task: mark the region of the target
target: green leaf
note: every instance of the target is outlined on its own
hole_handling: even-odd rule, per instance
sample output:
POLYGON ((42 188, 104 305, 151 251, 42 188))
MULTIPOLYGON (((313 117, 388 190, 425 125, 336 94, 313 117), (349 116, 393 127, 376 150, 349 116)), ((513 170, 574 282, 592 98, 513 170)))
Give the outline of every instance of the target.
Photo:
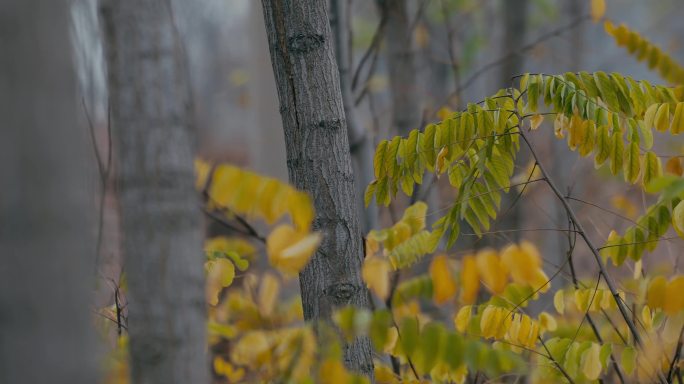
POLYGON ((610 169, 612 174, 615 175, 621 170, 623 162, 623 157, 624 153, 623 142, 620 131, 614 131, 611 138, 610 153, 610 169))
POLYGON ((464 352, 465 344, 463 339, 460 335, 453 333, 449 333, 446 337, 443 344, 442 355, 441 360, 445 362, 451 370, 455 370, 459 368, 463 364, 464 360, 464 352))
POLYGON ((399 334, 400 342, 402 349, 406 355, 410 357, 413 356, 418 346, 419 340, 419 327, 417 318, 413 317, 406 317, 402 319, 399 329, 399 334))
POLYGON ((420 139, 421 149, 420 153, 423 160, 427 168, 430 172, 434 172, 434 166, 436 158, 436 150, 434 145, 436 128, 434 124, 430 124, 425 127, 425 130, 422 134, 420 139))
POLYGON ((630 346, 626 346, 623 351, 621 357, 621 365, 625 372, 630 376, 635 370, 636 366, 637 350, 630 346))
POLYGON ((432 369, 437 362, 437 359, 440 355, 444 330, 441 324, 432 322, 424 326, 420 334, 419 346, 417 351, 416 362, 417 367, 420 372, 427 373, 432 369))
POLYGON ((593 74, 597 86, 600 92, 601 99, 605 102, 610 109, 615 112, 620 111, 620 106, 616 92, 615 86, 607 74, 603 72, 597 72, 593 74))
POLYGON ((599 357, 602 366, 604 370, 607 370, 609 365, 609 361, 612 351, 612 344, 606 343, 601 346, 599 357))

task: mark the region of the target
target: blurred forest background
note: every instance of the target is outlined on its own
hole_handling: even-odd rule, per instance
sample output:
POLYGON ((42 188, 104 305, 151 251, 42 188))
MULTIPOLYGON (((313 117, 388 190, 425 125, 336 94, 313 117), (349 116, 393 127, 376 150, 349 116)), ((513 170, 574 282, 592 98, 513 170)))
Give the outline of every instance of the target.
MULTIPOLYGON (((347 116, 351 128, 374 148, 379 141, 438 120, 445 110, 458 110, 510 85, 511 77, 522 73, 614 72, 659 84, 665 83, 657 74, 632 58, 603 31, 603 24, 590 21, 588 1, 580 0, 331 0, 332 8, 344 13, 332 22, 334 28, 349 28, 350 41, 341 40, 347 48, 346 69, 349 91, 344 98, 352 101, 353 119, 347 116)), ((283 128, 260 0, 173 0, 174 18, 186 57, 198 138, 198 156, 212 163, 231 163, 287 182, 287 166, 283 128)), ((107 163, 93 183, 103 180, 94 199, 100 201, 100 223, 91 227, 98 240, 98 250, 91 260, 98 278, 92 310, 108 317, 99 309, 122 305, 119 291, 123 269, 116 161, 111 162, 111 137, 106 65, 97 0, 73 0, 70 10, 70 29, 83 114, 80 122, 93 134, 93 169, 100 160, 107 163)), ((559 184, 561 190, 590 203, 577 205, 577 210, 597 238, 605 239, 612 228, 625 228, 628 223, 606 210, 634 219, 648 206, 643 191, 615 181, 605 168, 596 173, 591 158, 581 159, 552 134, 550 119, 544 123, 549 129, 532 137, 535 147, 559 184)), ((606 18, 627 24, 684 63, 684 9, 680 0, 608 0, 606 18)), ((530 229, 524 236, 538 245, 549 265, 561 265, 566 234, 537 230, 567 226, 565 214, 547 188, 530 185, 511 213, 491 227, 492 232, 509 228, 530 229)), ((356 160, 358 200, 363 232, 391 225, 402 212, 399 208, 362 207, 363 190, 370 179, 363 179, 363 165, 356 160)), ((520 232, 495 234, 478 241, 467 229, 455 252, 463 252, 489 245, 499 247, 521 238, 520 232)), ((643 264, 649 271, 677 267, 681 243, 664 242, 657 255, 643 264)), ((428 198, 434 210, 449 205, 453 190, 435 185, 428 198)), ((655 153, 680 155, 684 152, 684 141, 681 137, 656 143, 655 153)), ((586 249, 579 249, 577 263, 581 276, 594 276, 597 270, 586 249)), ((520 182, 524 182, 530 170, 524 155, 516 164, 520 182)), ((206 237, 223 233, 226 229, 209 219, 206 237)), ((106 331, 116 340, 116 323, 110 322, 106 331)), ((294 293, 300 288, 293 280, 287 288, 294 293)), ((630 273, 624 269, 612 271, 617 275, 630 273)), ((533 305, 548 306, 548 300, 533 305)), ((425 261, 417 269, 428 269, 425 261)))

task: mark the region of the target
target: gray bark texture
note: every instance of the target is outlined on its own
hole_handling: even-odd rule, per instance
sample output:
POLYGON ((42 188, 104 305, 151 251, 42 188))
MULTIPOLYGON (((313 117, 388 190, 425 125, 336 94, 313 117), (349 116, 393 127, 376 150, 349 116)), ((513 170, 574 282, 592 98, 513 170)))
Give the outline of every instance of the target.
POLYGON ((118 162, 118 183, 122 223, 124 266, 128 281, 128 328, 130 339, 131 373, 133 383, 207 383, 209 370, 206 348, 206 309, 205 305, 202 242, 202 226, 199 207, 200 201, 194 189, 193 162, 195 147, 195 135, 191 111, 189 81, 179 38, 174 22, 170 0, 115 0, 101 2, 101 16, 105 39, 115 155, 118 162))
MULTIPOLYGON (((367 185, 371 183, 374 177, 373 159, 374 153, 373 144, 368 132, 359 121, 356 111, 352 89, 351 56, 351 24, 350 20, 351 10, 351 0, 331 0, 330 21, 335 43, 335 54, 339 73, 340 85, 347 125, 350 147, 357 190, 357 196, 363 196, 367 185)), ((368 207, 364 206, 363 199, 357 199, 357 208, 364 220, 364 232, 377 228, 378 209, 375 202, 371 202, 368 207)))
POLYGON ((407 0, 376 0, 381 12, 387 19, 385 34, 386 53, 390 87, 392 95, 392 121, 397 133, 402 136, 407 136, 411 130, 419 128, 421 121, 421 106, 416 74, 415 54, 412 42, 412 32, 407 7, 407 0))
POLYGON ((94 222, 96 187, 92 151, 88 142, 88 131, 80 117, 83 112, 79 107, 70 36, 69 0, 0 0, 0 120, 0 209, 0 383, 14 384, 33 383, 97 383, 97 367, 100 363, 91 326, 90 295, 93 285, 92 265, 95 257, 94 222))
MULTIPOLYGON (((306 320, 329 319, 334 309, 348 304, 369 308, 369 293, 361 278, 361 267, 363 260, 363 247, 356 204, 356 198, 345 116, 333 46, 326 1, 314 0, 262 0, 269 45, 279 98, 285 136, 289 179, 293 185, 312 194, 316 213, 313 229, 323 233, 322 244, 308 265, 300 274, 300 282, 304 313, 306 320)), ((369 376, 373 374, 370 340, 362 337, 344 348, 347 367, 369 376)))

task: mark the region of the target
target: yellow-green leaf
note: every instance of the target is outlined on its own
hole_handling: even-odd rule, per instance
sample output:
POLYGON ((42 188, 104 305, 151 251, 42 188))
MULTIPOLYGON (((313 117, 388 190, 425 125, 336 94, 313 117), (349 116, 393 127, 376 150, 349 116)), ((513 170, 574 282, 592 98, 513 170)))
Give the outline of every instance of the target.
POLYGON ((563 290, 559 290, 554 294, 553 303, 556 310, 560 315, 564 314, 565 305, 564 292, 563 290))
POLYGON ((672 215, 672 221, 673 227, 678 235, 682 238, 684 238, 684 200, 681 200, 674 209, 672 215))
POLYGON ((600 358, 600 348, 599 344, 595 343, 591 343, 590 347, 582 353, 581 362, 581 370, 585 377, 586 377, 590 380, 594 380, 598 379, 600 375, 602 370, 600 358))
POLYGON ((460 332, 465 332, 468 327, 472 314, 472 306, 468 305, 462 307, 457 313, 454 319, 454 324, 456 329, 460 332))
POLYGON ((206 298, 209 304, 213 306, 218 304, 219 299, 218 297, 220 292, 224 287, 228 287, 232 282, 235 276, 235 269, 233 263, 226 259, 220 258, 213 260, 205 262, 205 268, 207 272, 206 293, 206 298))
POLYGON ((644 187, 648 186, 651 181, 661 176, 662 176, 662 164, 660 160, 655 153, 649 151, 644 155, 643 176, 642 180, 644 187))
POLYGON ((614 131, 611 138, 610 157, 610 169, 612 174, 615 175, 621 170, 623 164, 624 146, 620 131, 614 131))
POLYGON ((674 115, 670 129, 670 131, 673 135, 677 135, 684 132, 684 101, 676 104, 674 115))
POLYGON ((624 177, 627 182, 634 184, 637 180, 639 175, 640 169, 640 150, 638 144, 635 142, 631 142, 628 149, 625 153, 624 170, 624 177))
POLYGON ((630 346, 626 346, 623 351, 621 357, 621 365, 625 372, 630 375, 635 371, 636 365, 637 352, 634 348, 630 346))
POLYGON ((669 111, 669 104, 663 102, 656 113, 654 122, 656 130, 662 132, 666 132, 670 126, 670 122, 669 120, 670 116, 669 111))

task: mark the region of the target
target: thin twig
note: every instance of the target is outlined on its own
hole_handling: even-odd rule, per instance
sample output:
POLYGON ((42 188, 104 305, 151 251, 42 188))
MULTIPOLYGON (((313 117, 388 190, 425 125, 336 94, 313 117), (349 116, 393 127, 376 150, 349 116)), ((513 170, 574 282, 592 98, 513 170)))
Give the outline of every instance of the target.
POLYGON ((552 355, 550 351, 545 344, 543 339, 541 337, 537 337, 543 347, 546 351, 548 355, 549 356, 546 356, 557 368, 571 384, 574 383, 573 379, 572 379, 562 366, 558 363, 552 355))
POLYGON ((616 286, 612 279, 609 275, 597 248, 589 238, 581 223, 577 217, 574 211, 570 206, 567 200, 549 176, 549 174, 545 168, 541 163, 539 157, 524 133, 524 129, 519 131, 520 136, 525 142, 537 164, 547 184, 551 189, 561 203, 568 214, 579 234, 590 249, 612 295, 617 305, 619 310, 632 334, 637 345, 641 345, 641 338, 635 325, 628 313, 628 311, 620 299, 616 286))

